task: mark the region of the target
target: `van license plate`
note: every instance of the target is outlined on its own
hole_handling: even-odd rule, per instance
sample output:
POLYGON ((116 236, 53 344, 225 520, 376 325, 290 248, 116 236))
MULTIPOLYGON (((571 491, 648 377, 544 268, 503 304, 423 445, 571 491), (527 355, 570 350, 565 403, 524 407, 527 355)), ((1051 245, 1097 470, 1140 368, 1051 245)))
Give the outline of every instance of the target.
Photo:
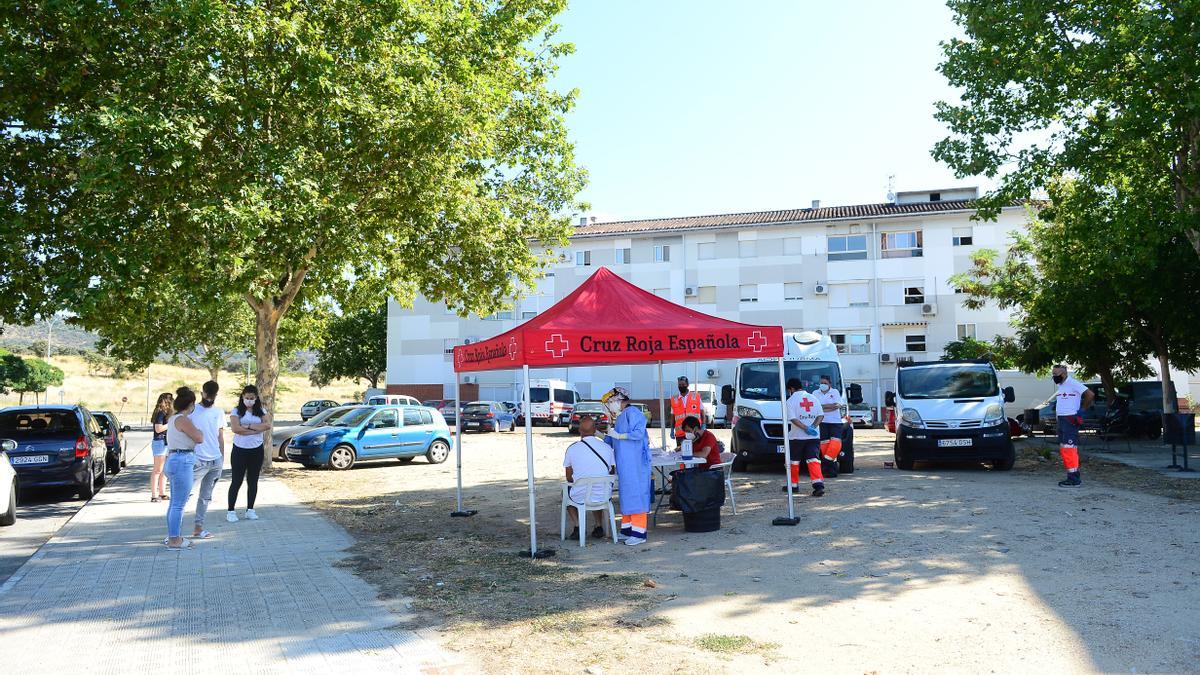
POLYGON ((28 455, 26 456, 16 456, 10 457, 11 464, 16 465, 39 464, 49 463, 50 459, 49 455, 28 455))
POLYGON ((938 439, 938 447, 968 447, 972 446, 972 439, 968 438, 954 438, 950 439, 938 439))
POLYGON ((783 454, 785 453, 785 449, 784 445, 780 444, 781 445, 777 445, 777 453, 779 454, 783 454))

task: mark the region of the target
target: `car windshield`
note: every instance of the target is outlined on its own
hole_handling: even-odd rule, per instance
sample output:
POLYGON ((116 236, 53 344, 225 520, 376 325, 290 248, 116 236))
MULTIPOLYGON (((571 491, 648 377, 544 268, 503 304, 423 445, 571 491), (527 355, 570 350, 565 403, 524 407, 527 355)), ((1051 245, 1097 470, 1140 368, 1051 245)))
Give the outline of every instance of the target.
POLYGON ((323 411, 302 424, 306 426, 323 426, 331 424, 355 408, 347 407, 337 407, 323 411))
POLYGON ((966 365, 901 368, 898 377, 898 387, 901 396, 907 399, 934 399, 979 398, 997 395, 999 390, 995 373, 991 365, 966 365))
POLYGON ((442 401, 438 400, 427 400, 422 403, 423 406, 426 407, 438 408, 442 406, 442 401))
POLYGON ((0 413, 0 438, 9 438, 20 443, 24 439, 52 438, 63 436, 77 436, 81 434, 80 425, 73 411, 67 410, 15 410, 0 413))
POLYGON ((464 413, 470 414, 473 413, 479 414, 491 412, 491 406, 487 404, 469 404, 464 409, 464 413))
MULTIPOLYGON (((762 400, 776 400, 780 399, 779 382, 779 372, 777 362, 753 362, 742 364, 739 378, 740 396, 747 399, 762 400)), ((824 361, 785 361, 785 379, 800 379, 802 388, 811 393, 817 390, 822 375, 828 375, 831 379, 831 386, 835 389, 841 390, 840 369, 836 363, 824 361)))
POLYGON ((606 406, 601 403, 580 403, 575 405, 574 412, 596 412, 601 413, 606 412, 606 406))
POLYGON ((333 422, 327 422, 325 426, 346 427, 354 426, 360 423, 367 417, 374 412, 374 408, 352 408, 333 422))
POLYGON ((549 401, 550 393, 549 388, 543 387, 534 387, 529 390, 530 394, 530 403, 544 403, 549 401))

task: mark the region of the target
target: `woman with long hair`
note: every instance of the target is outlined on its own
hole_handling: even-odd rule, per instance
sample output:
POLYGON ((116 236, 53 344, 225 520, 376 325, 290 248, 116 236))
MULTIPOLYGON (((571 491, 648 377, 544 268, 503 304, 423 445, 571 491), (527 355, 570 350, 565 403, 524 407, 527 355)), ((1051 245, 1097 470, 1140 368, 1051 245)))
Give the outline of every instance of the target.
POLYGON ((192 487, 196 445, 204 439, 204 435, 191 421, 189 415, 195 410, 196 395, 189 387, 180 387, 176 392, 173 402, 174 415, 170 417, 166 425, 166 438, 168 450, 165 472, 170 481, 170 503, 166 516, 168 536, 164 543, 169 548, 175 550, 191 548, 191 542, 184 539, 181 532, 183 512, 192 487))
POLYGON ((238 522, 235 506, 240 488, 244 479, 247 487, 247 507, 244 518, 256 521, 255 503, 259 477, 264 460, 265 434, 271 430, 273 416, 262 408, 257 389, 254 385, 247 384, 243 389, 237 405, 231 413, 230 421, 233 432, 233 447, 231 456, 232 478, 228 493, 227 522, 238 522))
POLYGON ((152 451, 153 465, 150 479, 151 501, 156 502, 167 499, 166 488, 166 478, 164 474, 164 468, 168 455, 167 440, 166 442, 167 423, 173 411, 173 396, 169 391, 159 394, 151 419, 153 434, 151 447, 152 451))

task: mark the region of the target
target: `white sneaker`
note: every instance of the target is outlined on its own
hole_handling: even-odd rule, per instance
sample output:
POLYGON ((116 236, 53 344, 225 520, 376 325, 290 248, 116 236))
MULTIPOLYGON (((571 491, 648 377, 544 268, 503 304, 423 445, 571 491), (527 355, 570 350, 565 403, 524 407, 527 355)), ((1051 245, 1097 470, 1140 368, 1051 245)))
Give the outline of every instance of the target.
POLYGON ((245 513, 245 518, 248 520, 257 520, 258 518, 254 509, 248 509, 245 513))
POLYGON ((233 523, 239 520, 237 516, 235 511, 227 511, 226 518, 227 522, 233 523))
POLYGON ((642 537, 627 537, 624 542, 625 545, 632 546, 643 544, 646 542, 646 539, 642 537))

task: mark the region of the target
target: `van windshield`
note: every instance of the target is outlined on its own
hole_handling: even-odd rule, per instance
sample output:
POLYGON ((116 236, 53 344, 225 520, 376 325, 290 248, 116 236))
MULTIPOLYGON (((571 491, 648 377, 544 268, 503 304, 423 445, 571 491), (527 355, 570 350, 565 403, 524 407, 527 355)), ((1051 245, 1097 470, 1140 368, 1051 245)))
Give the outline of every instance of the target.
POLYGON ((530 403, 544 403, 549 401, 550 392, 548 387, 534 387, 530 389, 530 403))
MULTIPOLYGON (((776 362, 752 362, 742 364, 739 378, 740 396, 747 399, 760 400, 776 400, 780 398, 778 366, 776 362)), ((831 386, 841 391, 842 385, 838 363, 824 361, 785 361, 785 379, 800 378, 802 388, 811 393, 817 389, 821 375, 828 375, 831 379, 831 386)))
POLYGON ((974 365, 918 367, 903 368, 898 373, 898 387, 901 397, 908 399, 934 399, 979 398, 999 395, 999 390, 995 373, 991 365, 974 365))

